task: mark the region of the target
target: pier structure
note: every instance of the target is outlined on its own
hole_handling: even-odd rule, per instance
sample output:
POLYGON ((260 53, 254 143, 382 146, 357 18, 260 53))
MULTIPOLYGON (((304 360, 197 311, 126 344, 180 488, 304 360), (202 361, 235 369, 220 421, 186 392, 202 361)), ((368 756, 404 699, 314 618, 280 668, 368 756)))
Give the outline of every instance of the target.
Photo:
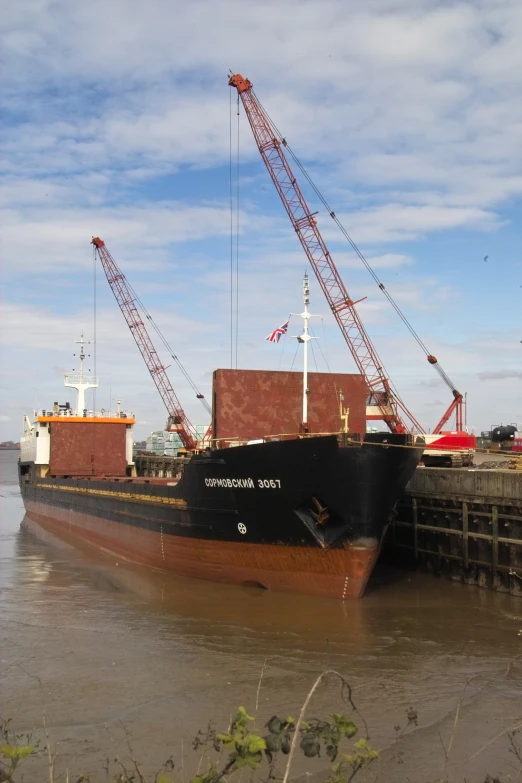
POLYGON ((393 564, 411 566, 463 582, 517 595, 522 595, 522 471, 505 469, 470 469, 418 468, 397 508, 397 514, 386 535, 384 558, 393 564))

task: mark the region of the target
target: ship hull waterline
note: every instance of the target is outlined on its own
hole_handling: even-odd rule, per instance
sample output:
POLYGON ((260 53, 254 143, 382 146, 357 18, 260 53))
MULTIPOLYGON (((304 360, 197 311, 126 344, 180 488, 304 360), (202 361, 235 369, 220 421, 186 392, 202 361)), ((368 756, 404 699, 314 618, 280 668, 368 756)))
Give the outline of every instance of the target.
POLYGON ((213 451, 210 456, 190 460, 178 484, 88 478, 21 478, 21 489, 27 513, 52 532, 78 538, 121 559, 194 578, 344 599, 361 598, 379 555, 382 539, 396 503, 416 467, 421 449, 382 449, 378 444, 340 449, 336 437, 322 437, 213 451), (317 508, 326 508, 327 520, 323 525, 317 522, 317 508))
POLYGON ((57 535, 65 530, 103 551, 130 562, 172 572, 182 576, 245 586, 345 599, 356 599, 362 596, 380 551, 380 544, 373 547, 351 545, 346 548, 326 550, 298 547, 211 541, 198 539, 163 536, 163 542, 157 534, 72 511, 63 514, 66 519, 60 520, 56 508, 28 502, 26 508, 28 515, 57 535))

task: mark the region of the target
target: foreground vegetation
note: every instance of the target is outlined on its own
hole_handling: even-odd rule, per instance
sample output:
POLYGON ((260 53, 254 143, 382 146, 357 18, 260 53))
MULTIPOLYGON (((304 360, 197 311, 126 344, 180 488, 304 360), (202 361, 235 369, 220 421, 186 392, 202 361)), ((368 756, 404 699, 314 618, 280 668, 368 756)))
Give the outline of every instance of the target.
MULTIPOLYGON (((354 703, 350 686, 338 672, 328 671, 320 675, 309 692, 298 717, 273 715, 260 729, 256 720, 241 706, 225 731, 218 732, 212 722, 193 739, 192 748, 199 758, 197 773, 187 782, 184 776, 182 759, 179 773, 174 757, 170 756, 152 776, 146 774, 134 754, 130 733, 126 731, 127 751, 125 758, 108 759, 97 775, 98 780, 102 774, 107 783, 216 783, 243 782, 245 772, 250 783, 256 778, 264 783, 275 781, 288 783, 295 755, 299 753, 308 759, 323 758, 328 767, 326 772, 316 776, 320 783, 350 783, 364 771, 371 771, 380 754, 370 743, 366 722, 354 703), (329 675, 340 679, 342 700, 358 723, 343 713, 331 713, 325 718, 305 718, 311 698, 319 685, 329 675)), ((36 757, 43 759, 48 770, 47 780, 51 783, 91 783, 88 775, 72 775, 69 771, 55 776, 57 754, 52 745, 44 716, 43 724, 45 743, 29 734, 13 733, 9 720, 0 720, 0 783, 24 783, 24 765, 27 760, 36 757)), ((517 763, 517 774, 508 780, 522 780, 522 744, 518 744, 518 736, 522 722, 497 736, 507 735, 510 751, 517 763)), ((422 783, 448 783, 446 772, 461 705, 458 701, 453 730, 447 749, 442 742, 445 760, 440 778, 431 782, 422 779, 422 783)), ((409 707, 403 727, 395 726, 396 741, 419 724, 416 711, 409 707)), ((500 778, 487 775, 474 783, 505 783, 500 778)), ((371 774, 373 780, 380 776, 371 774)))

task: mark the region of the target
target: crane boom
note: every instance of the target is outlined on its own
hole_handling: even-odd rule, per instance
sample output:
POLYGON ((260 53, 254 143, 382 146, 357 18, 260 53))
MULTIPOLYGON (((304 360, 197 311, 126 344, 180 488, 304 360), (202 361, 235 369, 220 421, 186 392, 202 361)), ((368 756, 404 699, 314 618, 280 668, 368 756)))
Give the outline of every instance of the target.
POLYGON ((368 418, 383 419, 394 434, 406 432, 407 428, 401 416, 401 410, 414 428, 422 432, 422 427, 393 392, 381 361, 364 327, 355 307, 356 302, 351 299, 323 239, 313 215, 310 210, 296 180, 284 151, 284 142, 277 138, 263 109, 252 89, 252 83, 237 73, 229 78, 229 85, 236 88, 241 99, 261 155, 288 215, 359 370, 365 379, 370 393, 368 404, 369 410, 368 418))
POLYGON ((167 375, 166 371, 152 342, 136 306, 134 298, 124 276, 101 239, 97 237, 91 239, 100 260, 109 284, 154 382, 166 408, 169 416, 168 425, 169 429, 178 433, 185 449, 194 450, 197 444, 193 434, 194 429, 183 410, 167 375))
POLYGON ((454 412, 455 414, 455 430, 462 432, 463 430, 463 395, 458 390, 454 389, 453 390, 454 399, 436 426, 433 430, 433 434, 439 434, 454 412))

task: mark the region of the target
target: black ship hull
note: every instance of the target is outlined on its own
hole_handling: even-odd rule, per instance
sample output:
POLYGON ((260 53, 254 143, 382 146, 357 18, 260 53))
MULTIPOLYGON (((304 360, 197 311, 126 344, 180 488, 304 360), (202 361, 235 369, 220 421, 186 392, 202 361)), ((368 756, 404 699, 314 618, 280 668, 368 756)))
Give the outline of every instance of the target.
POLYGON ((422 447, 406 447, 406 436, 368 436, 363 444, 348 443, 342 447, 335 435, 256 444, 216 450, 189 459, 179 481, 128 478, 112 479, 52 477, 38 478, 36 465, 20 463, 20 487, 27 512, 56 532, 80 538, 125 559, 193 577, 343 598, 361 597, 379 553, 383 535, 393 513, 395 503, 402 494, 422 455, 422 447))

